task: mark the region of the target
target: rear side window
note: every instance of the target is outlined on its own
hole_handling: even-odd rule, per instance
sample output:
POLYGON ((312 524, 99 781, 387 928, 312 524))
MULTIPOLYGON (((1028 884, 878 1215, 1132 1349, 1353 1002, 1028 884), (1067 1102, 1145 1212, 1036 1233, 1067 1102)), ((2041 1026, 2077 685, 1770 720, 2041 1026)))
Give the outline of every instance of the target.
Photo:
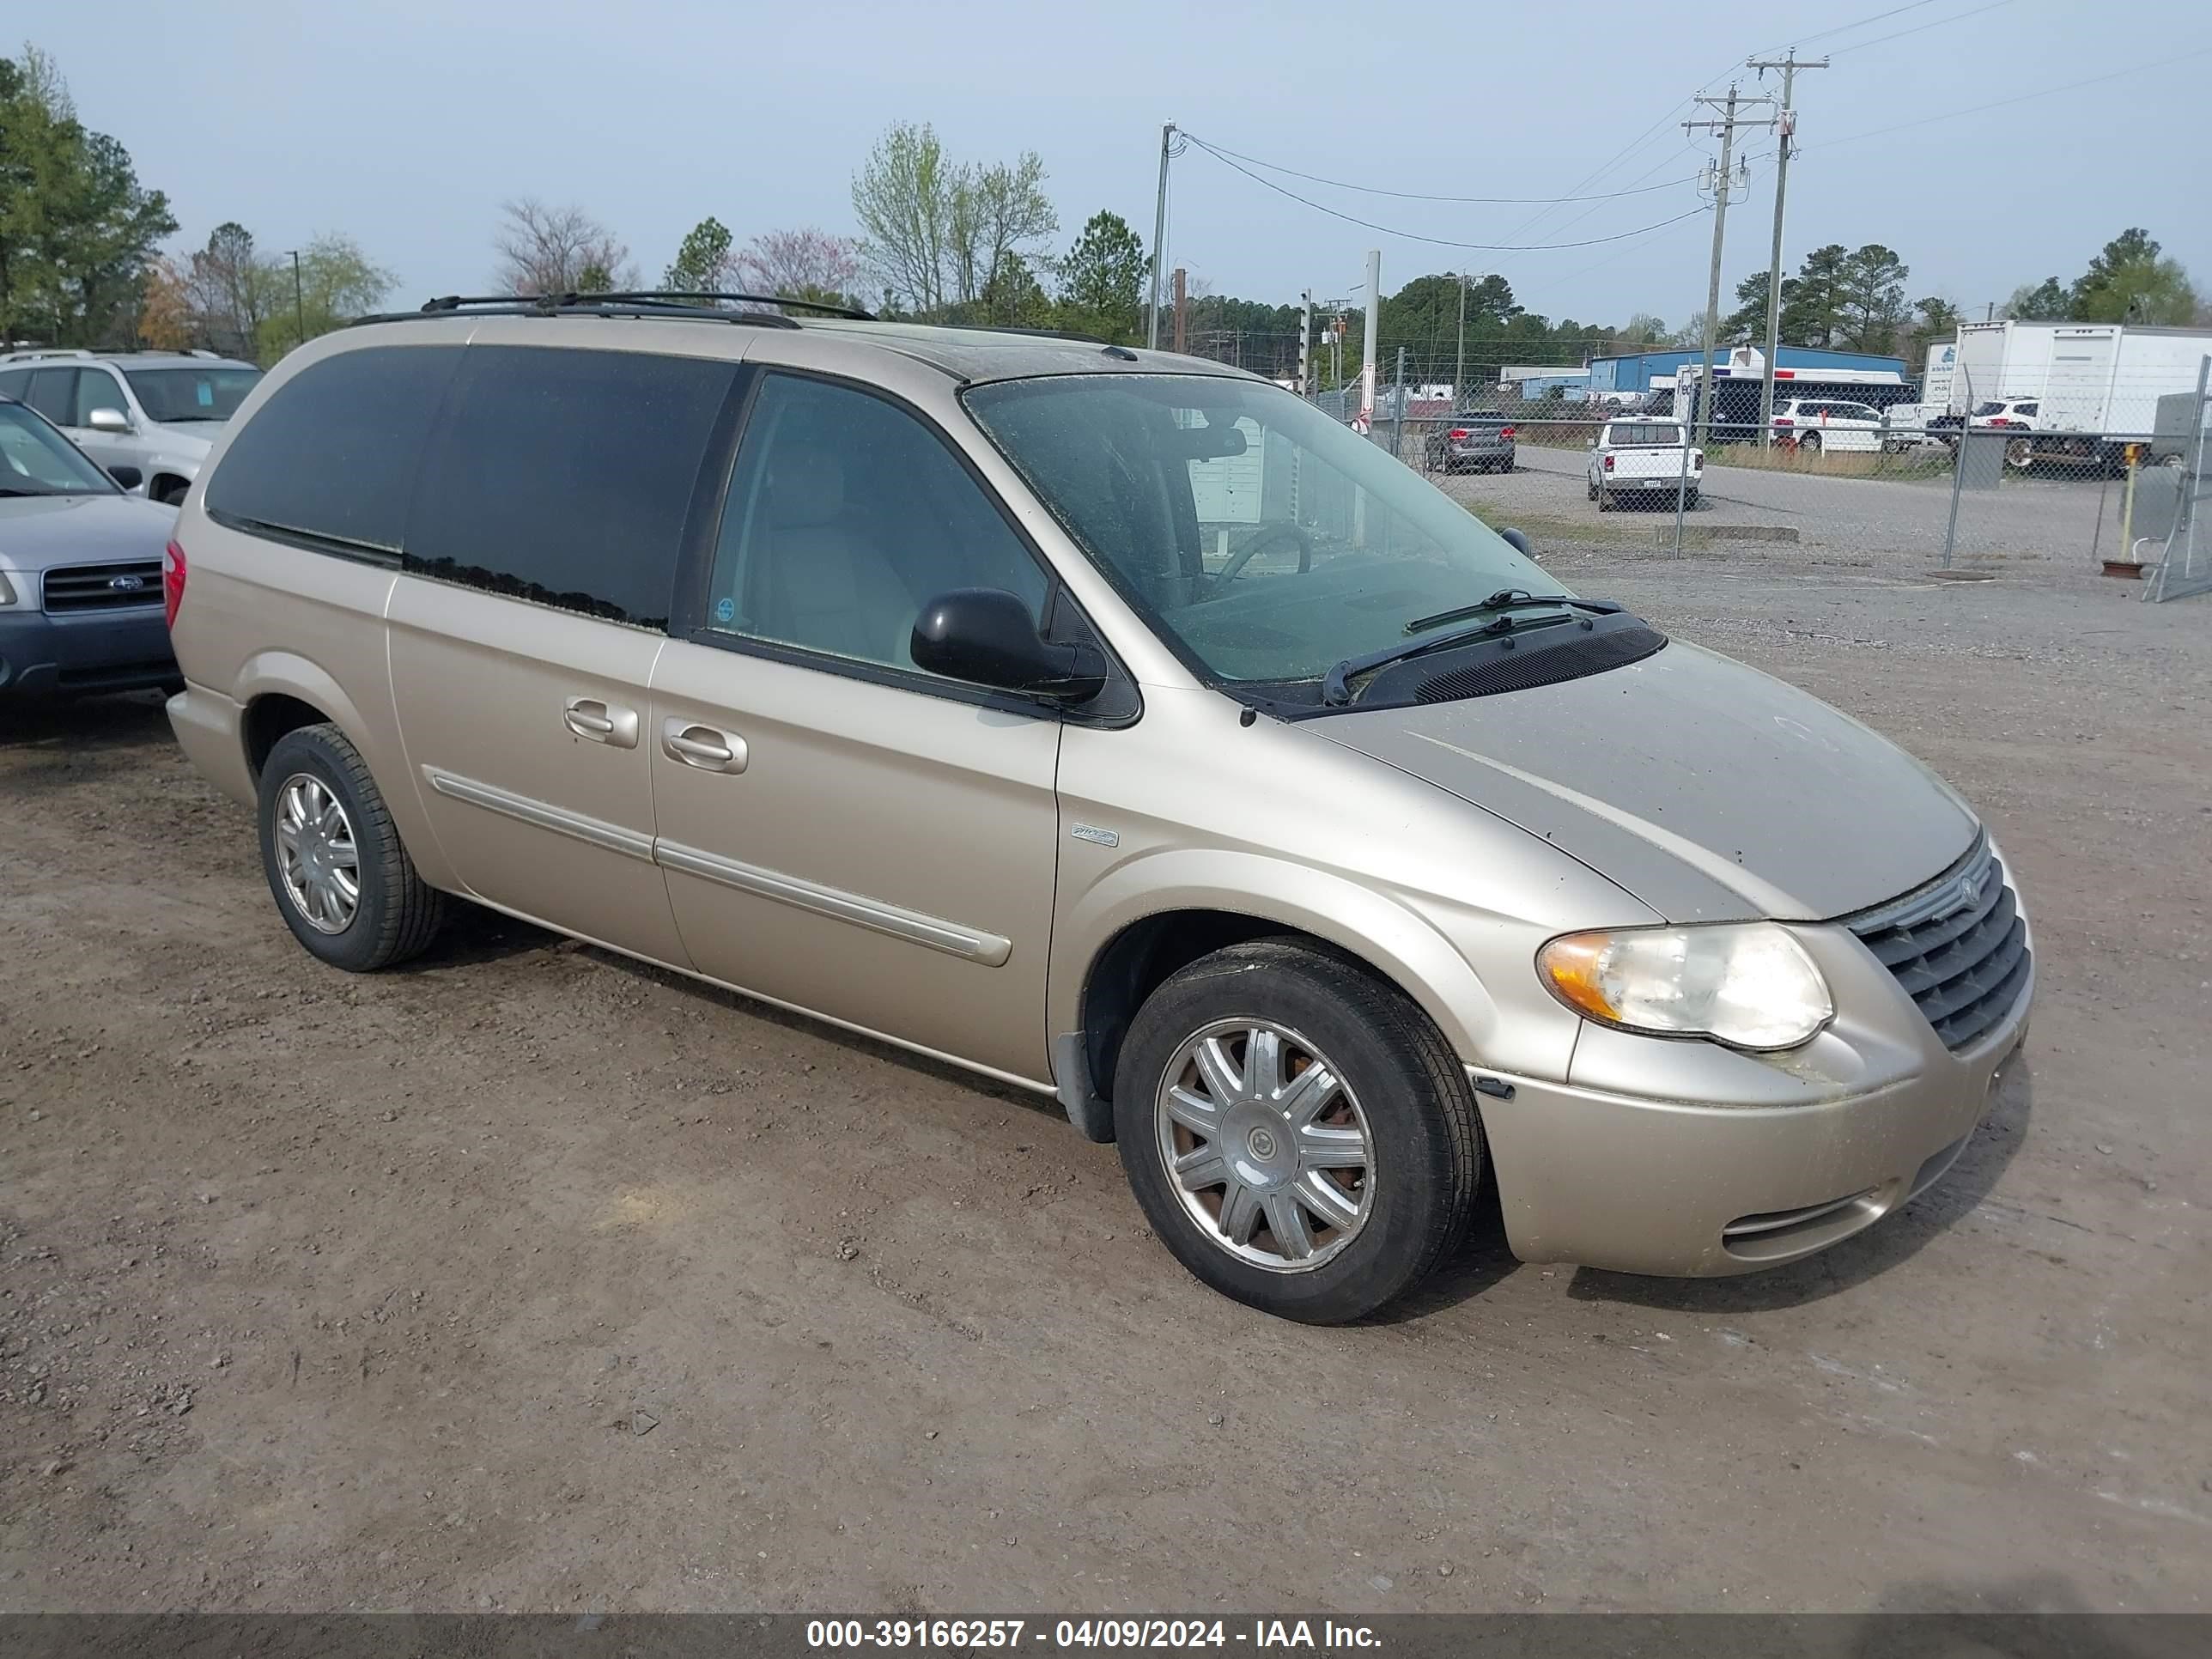
POLYGON ((403 568, 415 573, 641 626, 665 625, 690 495, 737 368, 728 362, 591 349, 478 346, 469 348, 453 393, 451 414, 430 453, 409 526, 403 568))
POLYGON ((73 416, 77 371, 73 368, 44 368, 33 371, 26 401, 40 414, 58 425, 70 425, 73 416))
POLYGON ((418 462, 463 348, 393 346, 349 350, 311 365, 279 387, 237 434, 206 487, 204 505, 216 520, 250 532, 275 530, 354 549, 397 554, 402 544, 418 462))

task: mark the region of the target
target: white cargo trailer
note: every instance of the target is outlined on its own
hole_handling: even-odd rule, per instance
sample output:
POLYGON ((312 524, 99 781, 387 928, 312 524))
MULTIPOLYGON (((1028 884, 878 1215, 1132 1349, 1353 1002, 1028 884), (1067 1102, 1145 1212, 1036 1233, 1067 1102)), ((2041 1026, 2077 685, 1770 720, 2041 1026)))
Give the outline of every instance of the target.
MULTIPOLYGON (((2128 441, 2146 439, 2154 431, 2159 398, 2195 387, 2202 362, 2212 353, 2212 331, 2124 325, 2009 321, 1960 325, 1944 398, 1952 414, 1966 416, 1972 407, 1996 400, 2036 399, 2033 452, 2036 460, 2094 459, 2117 466, 2128 441)), ((1931 349, 1929 378, 1934 383, 1942 347, 1931 349)))

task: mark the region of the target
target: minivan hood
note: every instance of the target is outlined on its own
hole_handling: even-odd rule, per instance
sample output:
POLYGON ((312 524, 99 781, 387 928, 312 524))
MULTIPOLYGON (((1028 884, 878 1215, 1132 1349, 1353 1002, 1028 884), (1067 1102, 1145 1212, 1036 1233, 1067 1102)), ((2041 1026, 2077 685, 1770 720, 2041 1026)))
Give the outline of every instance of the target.
POLYGON ((1556 845, 1673 921, 1834 918, 1875 905, 1936 876, 1968 850, 1978 830, 1971 809, 1931 771, 1885 738, 1800 690, 1730 659, 1676 640, 1641 662, 1565 683, 1456 702, 1341 714, 1306 722, 1309 730, 1423 779, 1556 845))
POLYGON ((71 564, 159 559, 173 529, 178 509, 124 495, 104 494, 0 497, 0 563, 23 574, 71 564))

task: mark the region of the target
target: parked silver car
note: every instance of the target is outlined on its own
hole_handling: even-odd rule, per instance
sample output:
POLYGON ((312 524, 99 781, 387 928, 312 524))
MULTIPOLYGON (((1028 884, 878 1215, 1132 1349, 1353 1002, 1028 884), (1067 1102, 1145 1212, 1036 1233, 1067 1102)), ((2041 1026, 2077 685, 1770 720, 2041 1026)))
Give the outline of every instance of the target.
POLYGON ((1967 805, 1908 755, 1804 693, 1563 587, 1457 502, 1295 396, 1237 370, 1095 342, 702 308, 621 295, 530 304, 469 302, 350 329, 294 352, 252 395, 179 520, 173 637, 188 684, 169 713, 191 760, 255 812, 274 905, 304 948, 337 968, 369 971, 425 949, 456 894, 1054 1097, 1085 1133, 1113 1140, 1158 1237, 1206 1283, 1259 1308, 1312 1322, 1358 1317, 1408 1289, 1454 1247, 1489 1178, 1518 1255, 1665 1275, 1729 1273, 1796 1259, 1871 1225, 1941 1176, 1966 1145, 2028 1017, 2033 958, 2011 874, 1967 805))
POLYGON ((50 420, 126 489, 171 507, 181 501, 222 428, 261 377, 258 368, 205 351, 100 353, 72 348, 15 350, 0 357, 0 393, 25 403, 50 420))
POLYGON ((1427 436, 1425 445, 1425 467, 1431 472, 1455 473, 1466 471, 1511 471, 1515 468, 1516 428, 1510 418, 1497 413, 1463 413, 1441 418, 1427 436))
POLYGON ((175 521, 175 510, 129 497, 40 415, 0 396, 0 705, 180 684, 163 618, 163 549, 175 521))

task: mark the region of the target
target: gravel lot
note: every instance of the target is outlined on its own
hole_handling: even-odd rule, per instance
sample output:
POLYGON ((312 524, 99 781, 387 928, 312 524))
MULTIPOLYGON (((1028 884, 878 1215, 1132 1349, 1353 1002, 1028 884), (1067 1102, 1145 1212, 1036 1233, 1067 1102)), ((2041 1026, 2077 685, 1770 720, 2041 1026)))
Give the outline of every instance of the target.
MULTIPOLYGON (((1948 1181, 1905 1212, 1807 1265, 1752 1279, 1680 1284, 1515 1264, 1489 1230, 1401 1318, 1332 1332, 1270 1322, 1201 1291, 1146 1233, 1110 1148, 1087 1145, 1040 1104, 514 924, 473 917, 410 972, 347 979, 298 951, 270 906, 246 819, 182 764, 152 700, 106 702, 0 732, 0 1605, 21 1608, 871 1608, 898 1612, 1781 1608, 2203 1608, 2212 1543, 2205 993, 2212 984, 2212 599, 2151 607, 2070 560, 2015 559, 1990 583, 1938 582, 1916 545, 1739 549, 1678 561, 1542 536, 1563 579, 1802 684, 1910 745, 1976 800, 2018 868, 2039 930, 2042 995, 2024 1060, 1948 1181)), ((1471 498, 1556 488, 1548 456, 1525 474, 1455 483, 1471 498)))

